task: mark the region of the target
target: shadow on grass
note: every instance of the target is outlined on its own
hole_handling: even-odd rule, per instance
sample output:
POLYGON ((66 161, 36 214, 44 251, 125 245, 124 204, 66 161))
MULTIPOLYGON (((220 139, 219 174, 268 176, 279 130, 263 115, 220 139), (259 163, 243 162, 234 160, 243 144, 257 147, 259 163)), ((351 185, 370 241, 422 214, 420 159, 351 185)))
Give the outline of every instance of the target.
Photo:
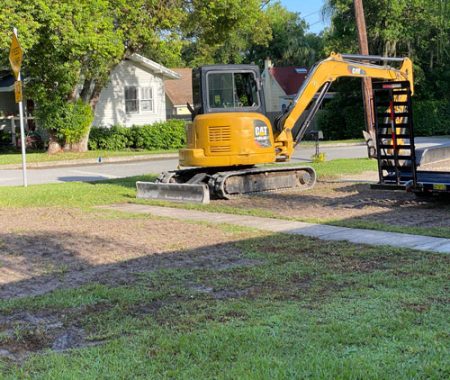
MULTIPOLYGON (((244 325, 246 315, 260 312, 261 303, 268 302, 274 305, 284 301, 291 305, 296 302, 304 302, 311 313, 342 293, 348 291, 355 300, 369 296, 365 292, 380 289, 387 292, 404 291, 415 276, 444 273, 450 257, 386 249, 335 242, 321 242, 308 238, 278 234, 249 238, 185 249, 155 249, 133 239, 109 238, 107 233, 100 235, 102 227, 99 221, 99 230, 87 234, 73 233, 44 233, 0 234, 3 284, 0 288, 0 298, 7 301, 0 310, 0 335, 2 339, 2 356, 6 352, 13 361, 24 361, 29 354, 42 352, 47 349, 57 350, 83 347, 99 343, 85 338, 89 334, 102 336, 102 331, 109 325, 115 333, 101 337, 103 342, 125 334, 130 340, 136 332, 135 325, 128 323, 133 319, 141 320, 150 318, 154 323, 176 329, 187 319, 190 330, 195 328, 196 319, 224 324, 241 316, 244 325), (246 310, 220 309, 229 300, 241 300, 253 305, 246 310), (17 299, 28 296, 25 300, 17 299)), ((429 308, 428 304, 418 305, 416 300, 414 306, 421 309, 414 312, 418 315, 429 308)), ((173 221, 154 221, 167 229, 173 228, 173 221)), ((270 326, 278 320, 269 313, 265 320, 270 326)), ((384 302, 392 307, 398 302, 389 295, 384 302)), ((430 277, 430 281, 439 288, 439 277, 430 277)), ((425 291, 434 294, 429 284, 425 291)), ((317 329, 316 320, 310 329, 317 329)), ((230 336, 230 344, 237 344, 230 336)), ((379 332, 384 328, 377 326, 379 332)), ((349 313, 353 306, 350 302, 349 313)))
POLYGON ((121 186, 127 188, 136 188, 136 181, 154 181, 159 175, 144 175, 128 177, 113 179, 107 179, 100 174, 97 176, 77 176, 59 177, 58 180, 65 182, 82 182, 87 183, 93 185, 99 186, 107 184, 110 185, 116 185, 121 186))

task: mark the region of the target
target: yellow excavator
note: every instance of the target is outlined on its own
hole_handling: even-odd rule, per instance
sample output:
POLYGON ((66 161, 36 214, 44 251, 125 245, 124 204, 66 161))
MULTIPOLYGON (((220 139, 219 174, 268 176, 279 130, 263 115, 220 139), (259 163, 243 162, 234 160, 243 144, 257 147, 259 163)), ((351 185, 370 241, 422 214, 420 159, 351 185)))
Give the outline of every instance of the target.
POLYGON ((207 203, 210 197, 228 199, 240 195, 294 188, 309 189, 315 185, 316 174, 313 168, 306 166, 267 165, 290 160, 295 147, 302 139, 332 83, 340 77, 366 77, 389 81, 409 81, 413 91, 413 68, 410 58, 395 58, 361 55, 348 55, 332 53, 328 58, 319 62, 312 68, 291 105, 272 124, 266 114, 262 84, 258 65, 217 65, 203 66, 193 71, 193 106, 189 106, 193 120, 187 127, 187 146, 179 151, 179 166, 186 168, 162 173, 155 182, 137 182, 137 197, 142 198, 187 201, 207 203), (398 61, 399 69, 387 65, 388 61, 398 61), (299 125, 295 126, 307 109, 307 115, 299 125), (382 66, 373 62, 383 62, 382 66))

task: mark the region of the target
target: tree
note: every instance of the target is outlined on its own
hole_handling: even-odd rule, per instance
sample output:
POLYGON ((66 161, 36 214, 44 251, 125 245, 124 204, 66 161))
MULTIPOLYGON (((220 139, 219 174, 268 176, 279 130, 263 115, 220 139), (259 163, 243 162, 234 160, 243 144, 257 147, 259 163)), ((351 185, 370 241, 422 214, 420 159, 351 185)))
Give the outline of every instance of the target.
MULTIPOLYGON (((450 5, 448 0, 364 0, 364 4, 370 53, 376 55, 399 56, 408 56, 414 61, 416 102, 418 112, 427 109, 418 103, 426 100, 428 105, 433 104, 434 109, 450 109, 450 5)), ((349 53, 357 53, 358 45, 353 5, 353 0, 327 0, 324 12, 331 20, 331 26, 324 34, 324 45, 327 53, 334 51, 349 53)), ((330 103, 329 108, 344 109, 350 104, 356 104, 359 100, 358 83, 353 83, 353 88, 344 88, 339 83, 333 87, 341 94, 330 103)), ((346 125, 349 121, 341 117, 339 129, 349 131, 352 125, 362 125, 357 112, 350 125, 346 125)), ((446 121, 448 127, 442 126, 436 129, 450 133, 450 123, 446 121)), ((420 120, 428 120, 425 116, 420 120)), ((338 125, 336 120, 333 125, 338 125)), ((423 130, 425 126, 419 126, 423 130)))
MULTIPOLYGON (((417 76, 417 86, 420 97, 433 97, 436 92, 448 96, 450 85, 444 85, 445 92, 438 87, 431 84, 439 82, 438 78, 447 77, 450 60, 450 3, 446 0, 364 0, 370 53, 374 54, 392 56, 408 56, 414 60, 417 76)), ((353 0, 328 0, 326 4, 326 13, 331 17, 331 27, 325 34, 325 48, 328 52, 332 50, 344 52, 357 52, 357 40, 353 9, 353 0)))
POLYGON ((37 115, 49 130, 51 138, 50 151, 58 151, 62 145, 71 150, 82 151, 87 149, 87 138, 89 131, 86 121, 92 118, 81 104, 89 105, 92 114, 99 97, 101 90, 108 80, 109 74, 118 62, 133 52, 152 51, 154 55, 160 57, 168 51, 169 43, 179 41, 179 36, 172 32, 184 16, 178 0, 80 0, 75 2, 68 0, 31 0, 24 5, 22 1, 12 0, 3 6, 0 22, 0 47, 4 49, 13 26, 18 26, 21 40, 26 56, 24 66, 27 76, 31 78, 26 90, 28 95, 36 101, 39 109, 37 115))
POLYGON ((264 12, 269 22, 271 33, 271 40, 269 46, 258 44, 252 44, 247 54, 247 60, 257 62, 261 67, 264 60, 269 56, 275 65, 283 66, 288 65, 301 65, 309 67, 313 65, 322 55, 321 37, 317 35, 307 32, 308 24, 301 17, 299 13, 288 11, 279 1, 273 4, 269 4, 264 12))
POLYGON ((245 53, 252 44, 266 46, 270 38, 270 30, 267 18, 262 10, 262 5, 266 2, 259 0, 193 0, 186 2, 187 19, 182 28, 186 44, 183 50, 183 58, 187 65, 194 66, 211 63, 241 63, 245 58, 245 53))

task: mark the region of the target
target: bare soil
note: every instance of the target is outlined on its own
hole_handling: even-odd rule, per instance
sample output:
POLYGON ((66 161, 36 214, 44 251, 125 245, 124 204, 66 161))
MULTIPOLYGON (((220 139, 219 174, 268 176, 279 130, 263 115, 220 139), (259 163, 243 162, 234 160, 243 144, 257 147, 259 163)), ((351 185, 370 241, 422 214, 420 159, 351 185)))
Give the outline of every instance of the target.
POLYGON ((101 213, 87 213, 74 209, 67 210, 50 208, 46 209, 32 209, 0 210, 0 299, 43 294, 59 288, 77 287, 93 281, 108 284, 125 284, 130 282, 137 273, 165 268, 225 267, 246 264, 240 252, 231 242, 236 240, 236 236, 220 229, 198 224, 189 224, 172 220, 164 220, 153 218, 135 218, 106 217, 101 213))
POLYGON ((445 198, 418 199, 412 194, 402 191, 371 190, 369 182, 373 182, 377 173, 369 172, 364 174, 344 177, 336 181, 326 181, 318 182, 314 188, 305 192, 291 191, 249 196, 228 201, 215 201, 225 205, 243 208, 261 209, 268 210, 280 216, 296 218, 304 218, 311 221, 360 220, 384 223, 388 225, 426 227, 441 227, 450 228, 450 200, 445 198))
MULTIPOLYGON (((231 242, 236 241, 236 236, 216 227, 152 218, 129 218, 97 212, 86 213, 76 209, 37 208, 33 209, 0 209, 0 298, 20 297, 43 294, 59 288, 76 287, 94 281, 109 284, 125 284, 131 282, 136 274, 154 269, 185 267, 215 267, 246 264, 240 252, 231 242)), ((243 208, 269 210, 280 216, 302 218, 312 221, 349 220, 363 220, 401 226, 438 227, 450 228, 450 201, 446 199, 422 200, 402 191, 371 190, 368 183, 349 182, 349 177, 337 182, 319 182, 314 189, 303 192, 293 191, 252 196, 226 201, 213 201, 218 204, 243 208)))
MULTIPOLYGON (((224 269, 236 266, 257 265, 259 261, 243 258, 240 249, 233 243, 241 238, 245 239, 250 234, 243 232, 237 236, 220 228, 149 217, 134 218, 101 212, 85 212, 76 209, 36 208, 32 209, 0 209, 0 299, 11 299, 44 294, 57 289, 78 287, 87 284, 97 283, 114 286, 131 284, 140 279, 140 273, 167 268, 206 268, 224 269)), ((80 321, 84 315, 102 313, 102 303, 92 306, 96 310, 87 310, 90 306, 71 309, 44 309, 8 312, 0 312, 0 359, 20 363, 32 353, 48 349, 58 351, 99 344, 103 341, 92 340, 80 321)), ((128 311, 142 315, 155 313, 159 305, 143 305, 142 309, 128 311)), ((232 297, 236 295, 220 293, 213 295, 218 298, 232 297)))

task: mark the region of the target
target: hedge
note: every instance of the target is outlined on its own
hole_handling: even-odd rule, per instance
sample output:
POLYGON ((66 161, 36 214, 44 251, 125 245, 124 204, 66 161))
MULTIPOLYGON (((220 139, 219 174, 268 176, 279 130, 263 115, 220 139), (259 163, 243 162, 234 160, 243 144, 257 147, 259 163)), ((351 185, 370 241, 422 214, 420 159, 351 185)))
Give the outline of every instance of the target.
POLYGON ((90 133, 88 145, 90 150, 119 150, 134 149, 157 150, 177 149, 185 146, 186 141, 185 122, 180 120, 169 120, 165 122, 161 122, 150 125, 126 127, 120 126, 112 126, 111 128, 101 127, 92 127, 90 133))
POLYGON ((422 100, 420 101, 413 102, 413 114, 415 135, 420 136, 450 135, 450 100, 422 100))
MULTIPOLYGON (((320 112, 317 122, 318 128, 323 131, 325 139, 330 140, 339 139, 362 138, 362 132, 365 128, 362 101, 357 104, 349 105, 348 101, 344 101, 340 99, 333 99, 326 105, 325 109, 320 112)), ((450 100, 413 100, 413 107, 414 129, 416 136, 450 135, 450 100)))

